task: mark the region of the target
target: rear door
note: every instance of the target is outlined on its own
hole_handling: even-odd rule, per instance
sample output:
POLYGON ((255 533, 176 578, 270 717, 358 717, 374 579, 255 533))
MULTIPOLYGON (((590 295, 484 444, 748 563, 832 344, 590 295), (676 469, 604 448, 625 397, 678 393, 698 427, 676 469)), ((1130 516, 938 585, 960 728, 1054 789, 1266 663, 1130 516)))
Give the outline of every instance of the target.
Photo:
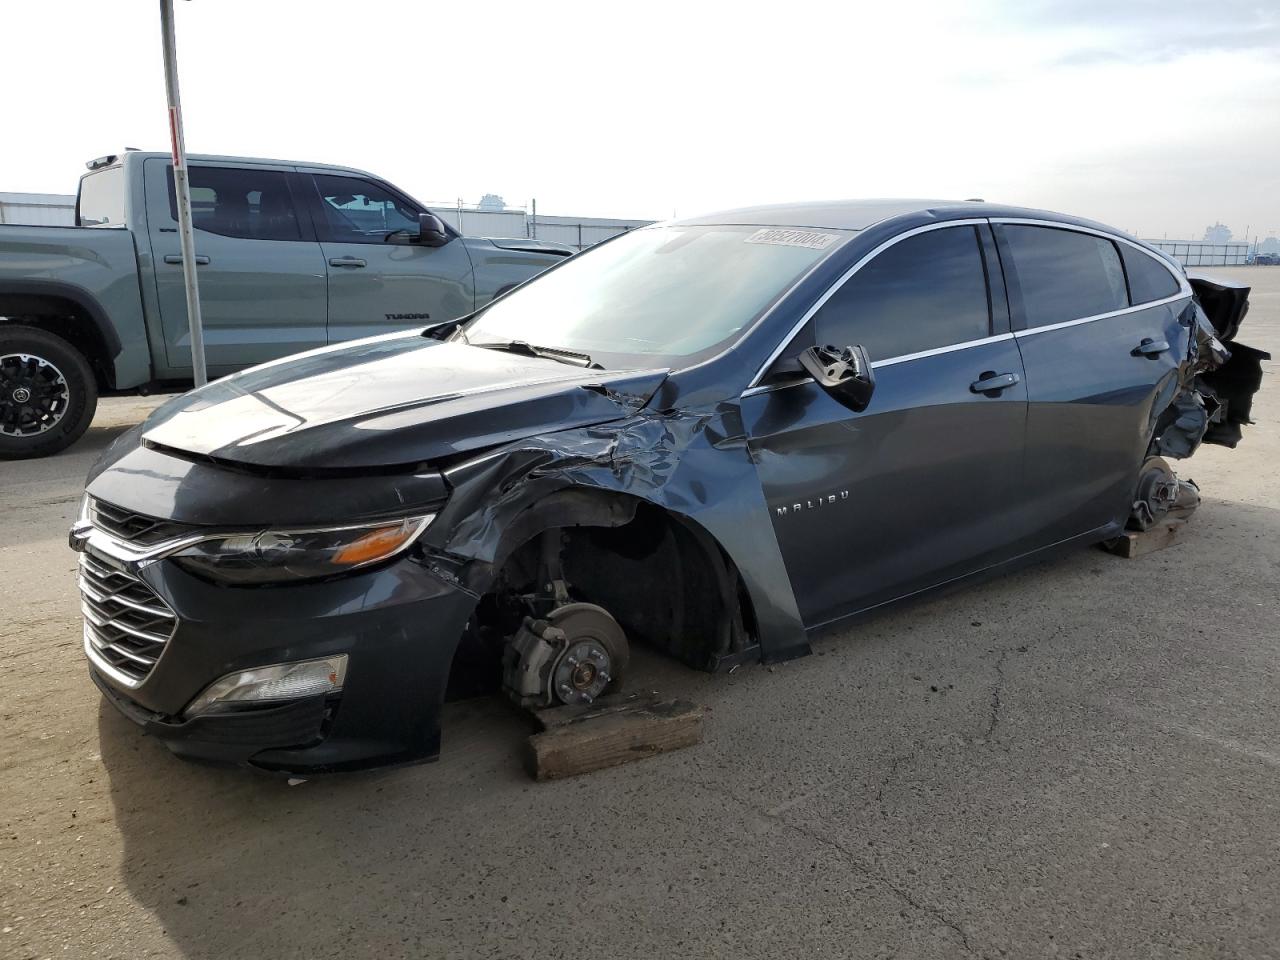
MULTIPOLYGON (((226 166, 193 163, 189 169, 196 256, 207 363, 211 374, 218 375, 325 344, 326 294, 324 261, 307 219, 302 217, 292 190, 288 167, 265 165, 226 166)), ((148 158, 144 167, 147 219, 169 376, 191 375, 190 338, 171 164, 163 158, 148 158)))
POLYGON ((910 233, 892 242, 854 272, 821 306, 774 367, 813 343, 865 346, 873 363, 877 384, 869 406, 858 414, 835 401, 808 377, 748 390, 741 402, 749 443, 802 616, 810 627, 960 576, 1010 556, 1009 517, 1015 513, 1022 477, 1026 396, 1021 360, 1007 326, 1008 314, 994 246, 986 223, 969 221, 910 233))
POLYGON ((475 309, 472 263, 464 244, 457 239, 439 248, 412 243, 409 234, 417 232, 420 206, 383 183, 357 176, 304 172, 327 272, 328 296, 327 340, 331 343, 411 328, 466 315, 475 309))
POLYGON ((1054 543, 1125 519, 1157 416, 1174 396, 1178 364, 1186 349, 1187 331, 1177 320, 1186 298, 1180 282, 1162 262, 1142 249, 1099 233, 1045 223, 1008 221, 994 224, 1006 270, 1015 333, 1027 374, 1028 401, 1027 513, 1021 520, 1027 535, 1038 544, 1054 543))

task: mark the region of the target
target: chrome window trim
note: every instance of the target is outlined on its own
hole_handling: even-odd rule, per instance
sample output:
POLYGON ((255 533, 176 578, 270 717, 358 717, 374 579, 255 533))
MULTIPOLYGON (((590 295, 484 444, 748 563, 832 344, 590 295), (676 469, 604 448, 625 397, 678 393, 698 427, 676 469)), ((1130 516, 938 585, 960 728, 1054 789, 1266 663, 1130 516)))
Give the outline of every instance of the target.
POLYGON ((1138 305, 1087 317, 1036 327, 1029 328, 1014 332, 1014 336, 1019 339, 1038 334, 1076 326, 1132 313, 1175 302, 1183 299, 1190 294, 1179 293, 1159 300, 1146 302, 1138 305))
MULTIPOLYGON (((1143 308, 1161 303, 1169 302, 1182 296, 1190 296, 1194 293, 1184 273, 1174 270, 1169 261, 1133 240, 1101 229, 1049 220, 1030 218, 1006 217, 990 217, 989 222, 993 224, 997 223, 1048 227, 1089 234, 1125 244, 1141 252, 1157 262, 1177 280, 1181 294, 1157 301, 1150 301, 1140 304, 1132 305, 1126 309, 1143 308)), ((1111 313, 1064 323, 1082 322, 1111 315, 1118 315, 1122 310, 1111 313)))
MULTIPOLYGON (((978 346, 1013 340, 1015 335, 1011 333, 1005 333, 977 339, 955 344, 872 362, 871 367, 876 369, 906 362, 968 349, 978 346)), ((744 398, 803 384, 814 382, 812 377, 807 376, 779 384, 766 385, 749 388, 740 395, 744 398)))
POLYGON ((1014 339, 1118 316, 1171 303, 1194 295, 1186 276, 1173 269, 1168 261, 1135 241, 1100 229, 1052 220, 1014 217, 981 217, 946 221, 913 228, 885 241, 861 258, 834 282, 805 313, 765 361, 740 396, 747 397, 807 382, 812 382, 812 378, 796 379, 785 384, 760 386, 761 378, 816 313, 845 283, 874 257, 900 241, 925 232, 950 227, 1001 223, 1048 227, 1088 234, 1128 245, 1156 261, 1178 281, 1179 293, 1166 298, 1133 305, 1111 312, 1008 333, 872 362, 875 368, 970 347, 983 343, 1014 339))
MULTIPOLYGON (((783 338, 755 374, 742 395, 746 396, 753 391, 759 392, 761 378, 820 308, 853 276, 868 262, 885 250, 901 241, 926 232, 950 227, 983 225, 988 222, 987 218, 978 217, 952 220, 929 224, 907 230, 884 241, 862 257, 834 282, 805 312, 789 333, 783 338)), ((886 358, 895 362, 907 358, 910 354, 900 358, 886 358)), ((969 345, 983 341, 969 341, 969 345)))

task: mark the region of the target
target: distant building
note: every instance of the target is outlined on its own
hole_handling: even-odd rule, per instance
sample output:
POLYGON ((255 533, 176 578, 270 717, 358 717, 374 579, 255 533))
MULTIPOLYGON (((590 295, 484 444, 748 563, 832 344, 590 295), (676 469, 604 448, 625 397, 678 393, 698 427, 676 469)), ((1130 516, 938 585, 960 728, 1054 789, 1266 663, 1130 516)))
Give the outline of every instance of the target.
POLYGON ((504 199, 498 195, 489 193, 483 195, 477 206, 477 210, 489 212, 498 212, 506 209, 506 205, 504 199))
POLYGON ((1280 239, 1274 236, 1270 236, 1258 244, 1256 252, 1260 254, 1273 256, 1280 255, 1280 239))
POLYGON ((0 223, 47 226, 61 226, 74 224, 75 195, 0 192, 0 223))
POLYGON ((1204 240, 1214 244, 1225 244, 1231 241, 1233 235, 1231 229, 1220 223, 1215 223, 1214 225, 1206 228, 1204 234, 1204 240))

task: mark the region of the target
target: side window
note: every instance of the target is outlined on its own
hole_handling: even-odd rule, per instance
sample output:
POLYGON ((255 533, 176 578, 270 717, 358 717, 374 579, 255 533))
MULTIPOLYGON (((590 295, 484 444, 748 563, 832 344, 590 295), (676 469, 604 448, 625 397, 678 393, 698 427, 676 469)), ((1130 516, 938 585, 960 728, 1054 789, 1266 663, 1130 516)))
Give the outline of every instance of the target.
POLYGON ((1179 293, 1181 286, 1170 270, 1153 257, 1126 244, 1119 244, 1128 278, 1131 301, 1135 305, 1166 298, 1179 293))
MULTIPOLYGON (((207 232, 235 238, 286 241, 302 238, 286 175, 278 171, 200 166, 191 166, 189 172, 193 227, 207 232)), ((171 166, 168 181, 170 214, 177 221, 177 207, 171 166)))
POLYGON ((894 244, 861 268, 814 315, 816 342, 838 346, 862 344, 873 362, 987 337, 990 332, 990 311, 984 266, 975 228, 970 225, 927 231, 894 244))
POLYGON ((374 182, 355 177, 316 175, 314 179, 320 194, 320 202, 329 240, 336 242, 383 243, 389 234, 400 231, 417 229, 419 211, 374 182))
POLYGON ((1009 245, 1027 318, 1027 328, 1033 328, 1098 315, 1125 308, 1129 305, 1122 265, 1114 243, 1107 238, 1060 228, 1007 224, 1001 227, 1009 245))

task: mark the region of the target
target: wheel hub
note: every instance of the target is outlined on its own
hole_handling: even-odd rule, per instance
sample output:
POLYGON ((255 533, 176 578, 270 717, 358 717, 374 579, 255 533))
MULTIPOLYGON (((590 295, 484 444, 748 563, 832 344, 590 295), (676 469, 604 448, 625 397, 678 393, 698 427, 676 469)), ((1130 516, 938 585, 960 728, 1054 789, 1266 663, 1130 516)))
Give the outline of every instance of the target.
POLYGON ((0 434, 21 437, 36 435, 50 430, 62 420, 69 406, 70 390, 66 378, 56 366, 44 358, 26 354, 7 354, 0 357, 0 434))
POLYGON ((591 702, 602 694, 612 679, 611 671, 612 660, 599 643, 590 639, 571 642, 553 669, 552 688, 557 698, 565 703, 591 702))

